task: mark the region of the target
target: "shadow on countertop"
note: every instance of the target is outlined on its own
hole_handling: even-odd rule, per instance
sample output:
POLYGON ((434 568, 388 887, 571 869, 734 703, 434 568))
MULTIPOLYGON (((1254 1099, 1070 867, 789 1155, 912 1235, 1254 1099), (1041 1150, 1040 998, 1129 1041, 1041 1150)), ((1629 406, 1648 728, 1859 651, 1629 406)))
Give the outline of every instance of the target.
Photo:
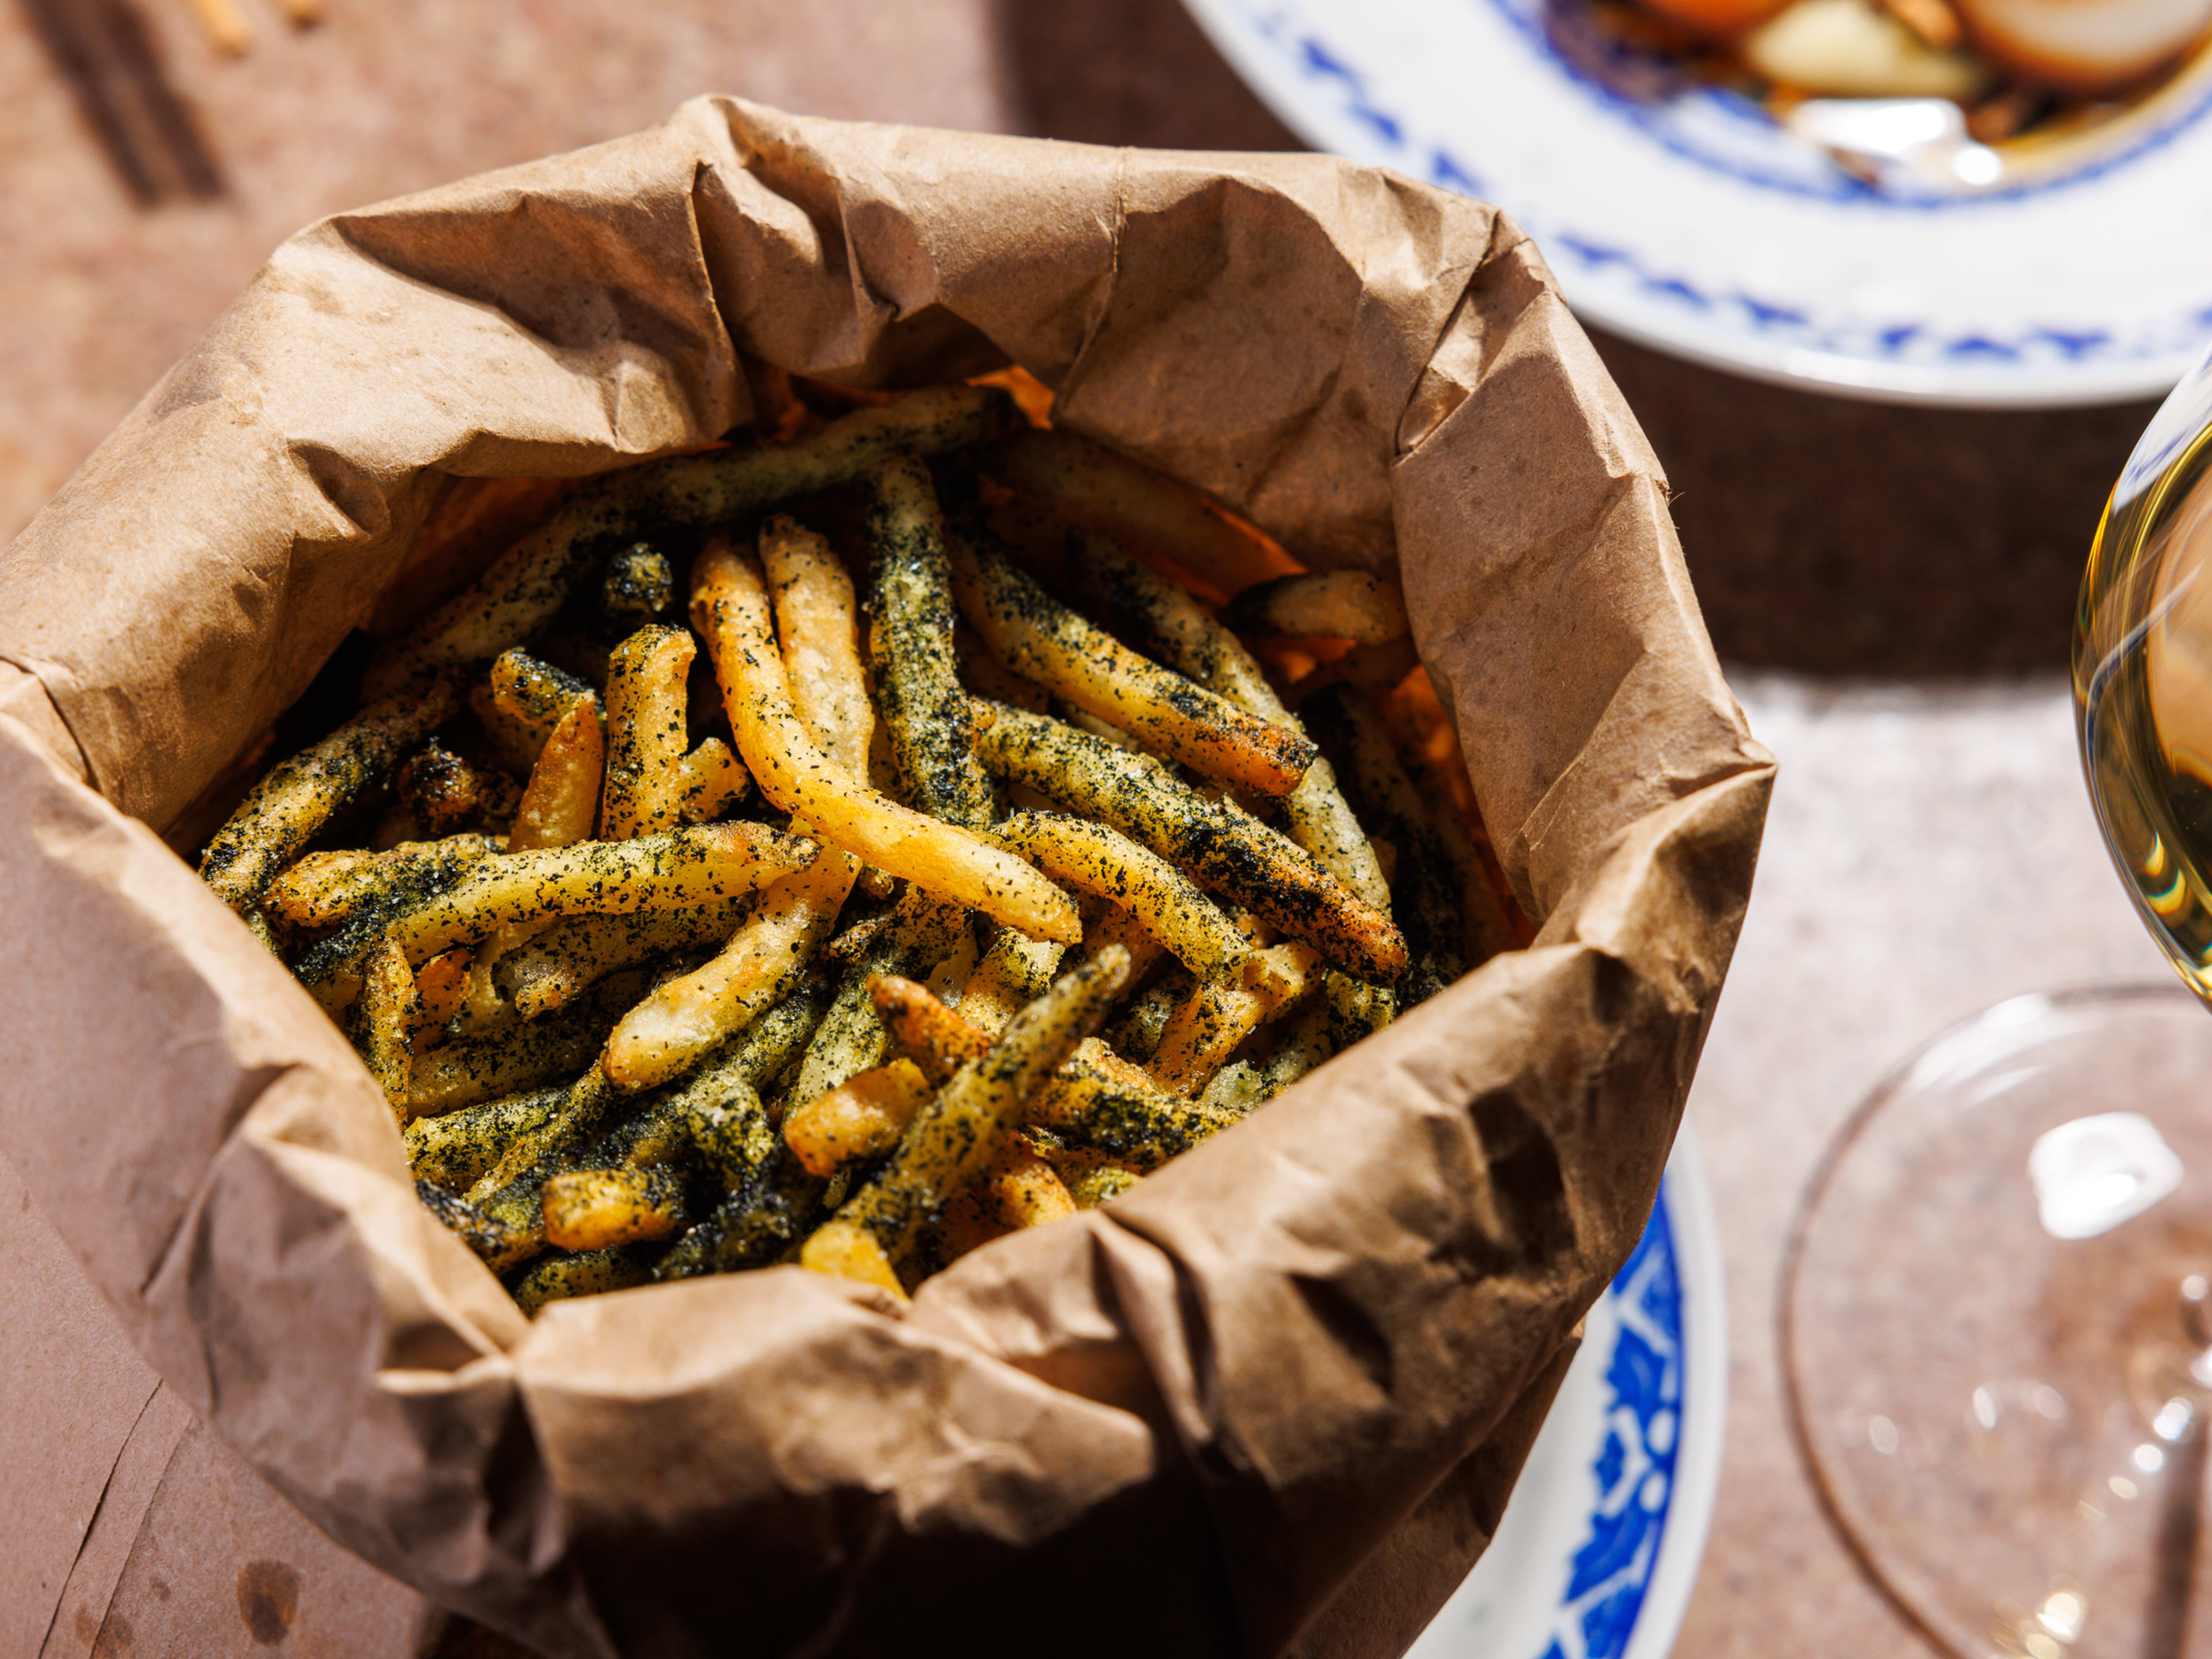
MULTIPOLYGON (((1837 677, 1919 679, 2015 675, 2065 667, 2081 572, 2107 493, 2155 404, 2006 412, 1891 406, 1784 389, 1692 365, 1592 329, 1594 341, 1649 435, 1671 482, 1676 518, 1709 628, 1722 657, 1735 664, 1837 677)), ((1095 0, 1078 6, 994 0, 1007 99, 1025 132, 1071 140, 1176 148, 1281 150, 1304 146, 1243 84, 1176 0, 1095 0)))

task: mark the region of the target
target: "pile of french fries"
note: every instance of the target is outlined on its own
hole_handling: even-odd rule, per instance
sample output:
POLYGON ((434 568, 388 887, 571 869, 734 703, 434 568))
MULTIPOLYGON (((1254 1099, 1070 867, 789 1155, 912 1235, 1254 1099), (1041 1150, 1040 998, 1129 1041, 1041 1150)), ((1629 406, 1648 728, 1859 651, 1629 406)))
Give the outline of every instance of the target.
POLYGON ((1109 1200, 1524 933, 1495 871, 1394 586, 1364 572, 1301 573, 1273 544, 1187 488, 1098 447, 1029 422, 1002 386, 950 386, 870 402, 769 376, 771 440, 624 469, 569 492, 469 586, 368 661, 350 720, 262 777, 204 849, 202 875, 344 1028, 395 1111, 422 1200, 501 1274, 523 1308, 632 1284, 793 1261, 899 1294, 988 1240, 1109 1200))

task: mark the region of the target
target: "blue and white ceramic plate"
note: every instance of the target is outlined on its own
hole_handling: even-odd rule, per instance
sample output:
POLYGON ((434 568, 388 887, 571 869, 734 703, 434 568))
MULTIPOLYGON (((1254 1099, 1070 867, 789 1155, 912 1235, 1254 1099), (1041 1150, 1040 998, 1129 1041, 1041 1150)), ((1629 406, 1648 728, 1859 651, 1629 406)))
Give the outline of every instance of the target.
POLYGON ((1584 1340, 1531 1455, 1490 1551, 1413 1648, 1409 1659, 1662 1659, 1671 1647, 1690 1596, 1717 1496, 1726 1398, 1727 1359, 1723 1282, 1714 1214, 1692 1138, 1686 1126, 1663 1180, 1658 1203, 1639 1247, 1586 1320, 1584 1340))
POLYGON ((2212 326, 2212 55, 2140 106, 2082 138, 2005 163, 2002 180, 1982 187, 1866 182, 1738 94, 1686 81, 1663 62, 1627 51, 1589 25, 1575 0, 1185 0, 1225 57, 1287 124, 1314 145, 1475 195, 1504 207, 1537 240, 1576 309, 1589 320, 1648 343, 1740 373, 1868 396, 1992 406, 2081 404, 2161 395, 2179 380, 2212 326))

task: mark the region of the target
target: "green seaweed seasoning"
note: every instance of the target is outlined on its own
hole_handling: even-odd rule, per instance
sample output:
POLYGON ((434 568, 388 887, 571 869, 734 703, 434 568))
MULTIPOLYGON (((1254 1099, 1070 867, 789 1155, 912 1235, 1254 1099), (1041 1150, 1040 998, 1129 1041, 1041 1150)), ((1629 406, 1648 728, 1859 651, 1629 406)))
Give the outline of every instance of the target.
POLYGON ((532 1317, 550 1302, 603 1293, 651 1282, 654 1263, 665 1248, 658 1242, 617 1245, 585 1252, 556 1254, 539 1260, 514 1277, 508 1289, 523 1312, 532 1317))
POLYGON ((957 674, 953 638, 956 617, 944 523, 927 469, 911 454, 887 457, 869 473, 869 653, 879 708, 903 790, 911 805, 966 829, 988 829, 994 811, 991 784, 973 752, 973 717, 957 674))
POLYGON ((403 1136, 411 1173, 418 1180, 457 1191, 469 1187, 495 1164, 516 1139, 548 1122, 568 1094, 567 1085, 523 1092, 463 1108, 437 1116, 418 1117, 408 1124, 403 1136))
POLYGON ((870 981, 879 974, 916 978, 951 953, 969 915, 957 905, 938 901, 909 885, 896 904, 890 925, 876 936, 859 959, 848 966, 838 983, 836 997, 805 1052, 793 1092, 796 1100, 804 1103, 883 1062, 890 1039, 872 1000, 870 981))
POLYGON ((575 1073, 599 1053, 616 1022, 645 993, 646 975, 634 969, 608 976, 584 997, 540 1018, 501 1027, 479 1036, 453 1042, 419 1057, 412 1068, 410 1104, 419 1114, 438 1114, 534 1088, 575 1073))
POLYGON ((635 542, 617 550, 611 557, 600 588, 598 607, 609 639, 619 638, 665 617, 673 606, 676 589, 674 569, 667 555, 646 542, 635 542))
POLYGON ((360 988, 363 961, 394 921, 437 898, 459 884, 478 859, 465 853, 441 849, 409 855, 393 864, 378 887, 354 906, 337 929, 307 949, 293 964, 295 975, 327 1011, 337 1015, 350 1005, 360 988))
POLYGON ((792 991, 762 1012, 706 1058, 684 1081, 662 1095, 635 1121, 635 1132, 623 1137, 622 1161, 641 1166, 690 1155, 725 1188, 734 1188, 765 1158, 776 1137, 761 1093, 797 1063, 831 1003, 830 988, 823 978, 808 974, 792 991))
POLYGON ((1354 687, 1341 683, 1317 692, 1301 707, 1310 729, 1329 753, 1364 823, 1397 848, 1393 908, 1407 940, 1409 962, 1395 988, 1401 1012, 1417 1006, 1466 973, 1462 877, 1419 791, 1406 772, 1385 724, 1354 687))
POLYGON ((655 1277, 665 1280, 763 1266, 772 1262, 801 1242, 823 1216, 835 1178, 817 1177, 809 1173, 778 1138, 769 1155, 742 1186, 722 1202, 707 1219, 686 1231, 658 1265, 655 1277))
POLYGON ((431 1213, 497 1272, 516 1265, 544 1249, 542 1228, 529 1224, 520 1225, 488 1214, 479 1207, 430 1182, 417 1180, 416 1196, 431 1213))

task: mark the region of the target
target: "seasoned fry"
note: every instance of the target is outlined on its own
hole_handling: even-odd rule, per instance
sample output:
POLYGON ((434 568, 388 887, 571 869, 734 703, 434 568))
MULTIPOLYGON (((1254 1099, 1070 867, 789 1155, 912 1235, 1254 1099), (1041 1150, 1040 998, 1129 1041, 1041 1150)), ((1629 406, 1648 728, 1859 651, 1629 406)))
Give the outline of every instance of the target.
POLYGON ((823 752, 854 777, 864 776, 876 720, 860 653, 856 600, 851 580, 823 538, 783 516, 766 522, 758 538, 761 561, 774 602, 778 638, 794 710, 823 752))
POLYGON ((469 982, 471 952, 465 948, 458 948, 425 962, 414 974, 421 1006, 414 1027, 416 1052, 422 1052, 444 1029, 455 1012, 469 982))
POLYGON ((383 696, 429 670, 489 660, 550 622, 606 541, 647 514, 678 526, 707 526, 851 482, 893 450, 932 453, 988 439, 1019 418, 1003 392, 955 386, 919 392, 880 407, 860 410, 794 445, 722 450, 624 470, 583 488, 500 558, 477 581, 431 615, 400 645, 379 656, 365 682, 365 696, 383 696))
POLYGON ((1003 1142, 993 1161, 974 1188, 995 1220, 1009 1231, 1042 1225, 1075 1212, 1077 1206, 1058 1173, 1015 1135, 1003 1142))
POLYGON ((750 780, 736 757, 719 738, 709 736, 676 764, 674 787, 678 823, 688 825, 709 822, 721 816, 743 797, 750 780))
POLYGON ((806 823, 811 833, 863 860, 1036 936, 1073 942, 1081 931, 1073 901, 1021 860, 975 835, 891 802, 860 783, 815 744, 794 711, 780 658, 769 640, 766 594, 759 573, 748 560, 722 544, 704 550, 695 566, 693 617, 713 657, 740 752, 771 803, 806 823))
POLYGON ((863 1227, 837 1218, 810 1236, 801 1255, 801 1264, 812 1271, 876 1285, 904 1300, 908 1295, 884 1246, 863 1227))
POLYGON ((404 843, 386 853, 336 852, 310 854, 289 868, 269 886, 261 904, 295 927, 315 929, 339 925, 380 896, 406 885, 416 874, 432 870, 457 878, 464 866, 501 849, 495 838, 465 833, 435 843, 404 843))
POLYGON ((1060 513, 1109 534, 1124 535, 1153 548, 1225 595, 1291 568, 1279 552, 1238 526, 1196 490, 1068 432, 1023 429, 982 451, 978 462, 986 472, 1017 490, 1049 502, 1060 513))
POLYGON ((531 733, 536 743, 542 744, 579 703, 589 698, 597 705, 597 694, 588 683, 518 647, 503 652, 492 665, 489 681, 492 702, 499 713, 531 733))
MULTIPOLYGON (((995 929, 957 1004, 963 1017, 994 1036, 1012 1016, 1045 990, 1060 966, 1067 947, 1054 941, 1034 939, 1011 927, 995 929)), ((1132 976, 1143 971, 1141 965, 1133 965, 1132 976)))
POLYGON ((1269 1100, 1327 1060, 1332 1053, 1330 1009, 1319 1000, 1306 1006, 1297 1018, 1286 1024, 1282 1040, 1273 1053, 1261 1059, 1232 1062, 1218 1072, 1200 1097, 1200 1106, 1240 1116, 1269 1100))
POLYGON ((807 866, 818 850, 814 843, 746 822, 690 828, 624 842, 586 842, 562 848, 510 854, 471 864, 452 888, 407 910, 390 923, 390 935, 415 963, 504 927, 544 919, 583 914, 613 914, 714 902, 754 890, 775 876, 807 866))
POLYGON ((931 993, 927 988, 898 975, 874 975, 870 982, 870 995, 895 1048, 917 1065, 931 1087, 942 1086, 962 1065, 987 1053, 994 1034, 978 1026, 931 993))
POLYGON ((601 584, 599 604, 601 614, 614 629, 628 634, 655 622, 670 611, 676 594, 674 570, 667 556, 647 543, 639 542, 614 554, 601 584))
POLYGON ((360 1000, 358 1043, 365 1060, 404 1128, 409 1115, 410 1080, 414 1050, 413 1029, 422 1015, 422 1001, 413 974, 403 952, 389 940, 374 949, 367 958, 364 992, 360 1000))
POLYGON ((1247 1035, 1319 987, 1318 958, 1310 948, 1291 941, 1255 952, 1237 981, 1203 981, 1169 1018, 1149 1067, 1168 1090, 1187 1096, 1197 1093, 1247 1035))
POLYGON ((242 915, 254 907, 276 874, 293 861, 335 812, 388 773, 398 757, 450 715, 456 705, 456 691, 449 679, 439 678, 412 692, 372 703, 329 737, 276 767, 255 787, 209 843, 200 866, 199 874, 234 911, 242 915))
POLYGON ((812 1099, 884 1060, 890 1039, 871 1001, 870 984, 879 974, 908 975, 926 968, 951 951, 964 919, 957 906, 939 904, 923 894, 911 890, 900 900, 893 923, 842 976, 836 999, 802 1060, 793 1095, 799 1100, 812 1099))
POLYGON ((466 1200, 426 1182, 416 1182, 417 1196, 429 1212, 465 1243, 494 1272, 503 1272, 539 1253, 544 1248, 543 1232, 535 1226, 520 1226, 492 1218, 466 1200))
POLYGON ((1103 1163, 1095 1166, 1071 1187, 1071 1196, 1079 1209, 1096 1208, 1126 1194, 1139 1184, 1142 1176, 1133 1170, 1112 1163, 1103 1163))
POLYGON ((787 1114, 781 1128, 785 1143, 804 1167, 815 1176, 828 1176, 847 1164, 890 1152, 933 1091, 933 1086, 913 1060, 901 1059, 859 1074, 787 1114))
MULTIPOLYGON (((1060 604, 975 529, 950 544, 953 588, 962 612, 1006 667, 1128 733, 1145 746, 1235 787, 1279 796, 1294 788, 1316 751, 1293 727, 1275 725, 1133 652, 1095 624, 1060 604)), ((1104 544, 1079 532, 1071 550, 1079 567, 1104 544)))
POLYGON ((757 1173, 781 1143, 758 1091, 790 1069, 800 1056, 830 1005, 830 991, 817 981, 805 981, 713 1054, 678 1090, 647 1108, 635 1121, 635 1136, 626 1154, 627 1162, 641 1168, 665 1160, 688 1146, 698 1152, 726 1187, 735 1191, 757 1173))
POLYGON ((697 646, 688 629, 651 623, 627 638, 611 654, 607 686, 607 745, 599 829, 603 840, 620 840, 676 828, 681 818, 681 783, 677 771, 687 751, 687 678, 697 646))
POLYGON ((1108 1039, 1117 1052, 1147 1064, 1156 1052, 1169 1018, 1196 983, 1193 976, 1177 963, 1132 1002, 1108 1033, 1108 1039))
POLYGON ((1398 994, 1394 988, 1369 985, 1332 969, 1324 978, 1324 995, 1328 1012, 1329 1042, 1334 1050, 1345 1049, 1390 1023, 1398 1012, 1398 994))
POLYGON ((1030 1109, 1030 1121, 1047 1127, 1063 1140, 1147 1171, 1233 1124, 1240 1115, 1167 1093, 1146 1080, 1133 1082, 1086 1064, 1080 1054, 1047 1084, 1030 1109))
POLYGON ((544 1182, 542 1199, 544 1235, 549 1243, 563 1250, 586 1251, 672 1237, 680 1226, 680 1194, 676 1182, 665 1172, 622 1169, 576 1170, 553 1175, 544 1182))
POLYGON ((416 863, 394 863, 382 888, 352 908, 341 927, 304 951, 294 963, 294 972, 326 1012, 335 1018, 343 1013, 361 990, 363 965, 370 951, 383 940, 387 928, 398 918, 458 884, 476 860, 425 858, 416 863))
POLYGON ((515 853, 568 846, 590 838, 599 812, 605 765, 605 736, 596 697, 587 690, 562 716, 539 751, 509 832, 508 849, 515 853))
POLYGON ((1370 572, 1343 569, 1288 576, 1258 584, 1238 593, 1223 620, 1236 632, 1267 635, 1350 639, 1358 644, 1376 645, 1408 636, 1411 628, 1401 594, 1395 585, 1370 572))
POLYGON ((522 1018, 532 1019, 568 1003, 607 974, 672 952, 723 943, 739 928, 753 902, 747 895, 708 903, 615 915, 580 915, 556 922, 502 956, 492 973, 499 992, 522 1018))
POLYGON ((1389 917, 1359 898, 1302 849, 1248 816, 1199 795, 1151 757, 1129 754, 1060 722, 993 704, 993 722, 979 738, 979 752, 988 766, 1123 832, 1277 927, 1310 941, 1333 963, 1361 978, 1377 981, 1392 979, 1404 968, 1406 945, 1389 917))
POLYGON ((395 775, 392 790, 399 805, 430 839, 443 837, 481 814, 500 792, 493 780, 433 738, 401 763, 395 775))
POLYGON ((514 1285, 514 1297, 524 1314, 532 1316, 549 1302, 577 1297, 599 1294, 651 1282, 653 1245, 624 1245, 579 1254, 552 1256, 537 1263, 514 1285))
POLYGON ((1023 812, 1011 817, 994 831, 1000 842, 1032 859, 1048 874, 1065 884, 1105 897, 1139 922, 1151 935, 1202 978, 1235 972, 1250 953, 1250 945, 1233 921, 1161 857, 1106 825, 1057 813, 1023 812))
POLYGON ((906 798, 926 812, 969 830, 988 827, 992 817, 991 787, 974 755, 969 700, 959 684, 953 648, 954 608, 945 528, 927 467, 910 454, 897 454, 882 460, 870 473, 871 623, 868 653, 893 757, 906 798))
POLYGON ((866 1234, 893 1259, 903 1251, 930 1213, 989 1165, 1023 1103, 1098 1025, 1127 977, 1127 954, 1110 951, 1064 975, 1039 1000, 1014 1018, 988 1053, 963 1069, 913 1121, 889 1168, 840 1209, 835 1218, 806 1241, 800 1264, 823 1272, 846 1271, 856 1249, 853 1235, 866 1234))
POLYGON ((617 1018, 644 988, 640 975, 626 973, 610 976, 586 997, 543 1018, 482 1037, 452 1042, 419 1059, 412 1069, 409 1106, 417 1115, 434 1115, 536 1087, 559 1077, 574 1075, 598 1053, 617 1018))
POLYGON ((492 1167, 516 1139, 548 1121, 568 1092, 566 1084, 520 1093, 456 1109, 436 1116, 417 1116, 406 1125, 403 1136, 410 1171, 416 1179, 453 1189, 466 1188, 492 1167))

